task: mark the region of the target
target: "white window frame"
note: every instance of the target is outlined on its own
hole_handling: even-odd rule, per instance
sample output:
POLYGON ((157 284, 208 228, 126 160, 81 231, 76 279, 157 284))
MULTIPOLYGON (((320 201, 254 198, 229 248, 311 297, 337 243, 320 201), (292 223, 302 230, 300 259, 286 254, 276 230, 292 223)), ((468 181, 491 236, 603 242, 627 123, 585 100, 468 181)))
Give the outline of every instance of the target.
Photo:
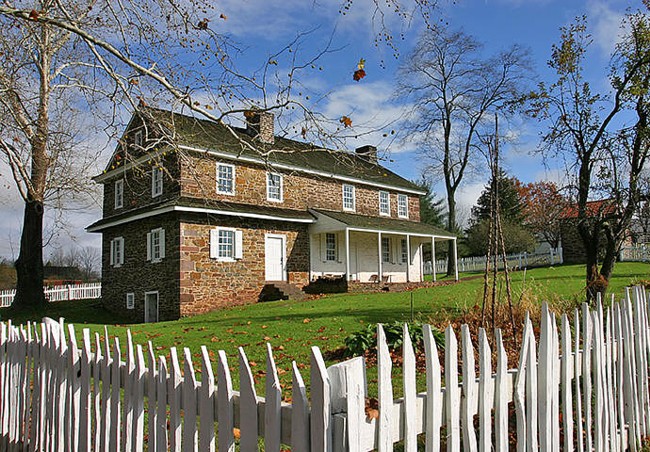
POLYGON ((267 186, 267 200, 274 202, 283 202, 283 178, 282 174, 270 172, 267 172, 266 184, 267 186), (272 196, 271 186, 273 178, 277 178, 279 179, 278 198, 272 196))
POLYGON ((165 230, 162 228, 156 228, 147 233, 147 261, 150 261, 152 263, 158 263, 162 261, 165 257, 165 230))
POLYGON ((236 168, 234 165, 223 163, 217 163, 216 172, 216 189, 218 194, 235 195, 236 168), (220 179, 221 181, 220 172, 221 168, 230 168, 230 181, 231 189, 230 191, 221 189, 220 179))
POLYGON ((390 216, 390 193, 386 191, 379 191, 379 211, 380 215, 389 216, 390 216), (382 199, 383 196, 385 196, 385 200, 382 199))
POLYGON ((409 217, 408 208, 408 196, 403 194, 399 194, 398 197, 398 217, 401 218, 407 218, 409 217))
POLYGON ((156 165, 152 167, 151 188, 152 198, 160 196, 163 194, 163 170, 162 166, 156 165))
POLYGON ((115 181, 114 188, 114 208, 116 209, 123 208, 124 204, 124 179, 119 179, 115 181))
POLYGON ((210 230, 210 258, 215 259, 218 261, 227 262, 232 262, 243 259, 243 231, 234 228, 218 227, 210 230), (221 232, 232 234, 232 252, 228 255, 222 254, 222 247, 220 247, 220 242, 221 232))
POLYGON ((382 263, 391 263, 391 259, 392 255, 391 253, 392 243, 391 237, 382 237, 381 240, 381 255, 382 263))
POLYGON ((110 241, 110 256, 109 261, 110 265, 116 268, 121 267, 124 263, 124 237, 116 237, 110 241))
POLYGON ((404 264, 408 263, 408 245, 407 238, 403 238, 401 239, 400 240, 400 264, 404 264))
POLYGON ((342 184, 342 200, 343 210, 348 211, 356 211, 356 190, 354 185, 348 184, 342 184), (349 192, 348 196, 345 194, 349 192))
POLYGON ((126 293, 126 308, 127 310, 131 310, 135 308, 135 294, 131 292, 132 293, 126 293))
POLYGON ((333 233, 325 233, 325 262, 338 262, 338 245, 337 234, 333 233))

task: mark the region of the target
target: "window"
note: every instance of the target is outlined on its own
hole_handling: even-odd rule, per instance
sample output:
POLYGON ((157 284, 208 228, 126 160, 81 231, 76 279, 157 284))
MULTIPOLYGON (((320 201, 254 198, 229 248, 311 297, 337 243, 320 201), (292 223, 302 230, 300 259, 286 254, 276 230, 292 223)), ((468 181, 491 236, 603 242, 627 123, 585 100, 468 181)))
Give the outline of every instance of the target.
POLYGON ((152 197, 156 197, 162 195, 163 191, 163 168, 160 166, 154 166, 152 169, 152 197))
POLYGON ((389 193, 384 191, 380 191, 379 194, 379 211, 381 215, 390 215, 390 206, 389 193))
POLYGON ((282 184, 283 182, 281 174, 267 173, 267 199, 271 201, 277 201, 281 202, 283 198, 283 189, 282 184))
POLYGON ((151 231, 147 234, 147 260, 156 263, 163 260, 165 256, 165 232, 163 228, 159 228, 151 231))
POLYGON ((390 260, 391 254, 391 241, 389 237, 382 237, 381 242, 382 262, 385 263, 390 263, 391 259, 390 260))
POLYGON ((242 231, 230 228, 217 228, 210 231, 210 257, 218 260, 227 261, 233 261, 237 259, 242 259, 243 255, 243 233, 242 231))
POLYGON ((123 237, 118 237, 111 240, 110 245, 110 265, 114 267, 119 267, 124 264, 124 241, 123 237))
POLYGON ((138 147, 142 147, 143 143, 143 131, 141 130, 137 130, 139 131, 134 132, 134 145, 138 147))
POLYGON ((355 188, 353 185, 343 184, 343 210, 355 211, 355 188))
POLYGON ((337 247, 336 234, 332 233, 326 233, 325 242, 325 253, 326 261, 337 261, 337 247))
POLYGON ((217 166, 217 193, 224 194, 234 195, 235 191, 235 167, 232 165, 218 163, 217 166))
POLYGON ((401 194, 399 195, 398 196, 398 217, 404 218, 408 218, 408 196, 406 195, 401 194))
POLYGON ((126 309, 134 309, 135 300, 134 293, 127 293, 126 296, 126 309))
POLYGON ((115 209, 122 208, 123 206, 124 183, 124 179, 120 179, 120 180, 115 181, 114 191, 115 199, 114 205, 115 209))
POLYGON ((408 248, 407 239, 401 239, 401 257, 400 262, 403 263, 407 263, 408 261, 408 248))

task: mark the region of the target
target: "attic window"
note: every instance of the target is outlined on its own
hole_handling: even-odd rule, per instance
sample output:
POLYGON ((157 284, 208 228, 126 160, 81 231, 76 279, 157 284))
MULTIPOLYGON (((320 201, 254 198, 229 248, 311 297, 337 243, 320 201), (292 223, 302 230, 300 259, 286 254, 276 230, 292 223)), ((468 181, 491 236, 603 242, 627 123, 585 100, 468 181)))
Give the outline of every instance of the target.
POLYGON ((133 142, 136 147, 142 147, 143 143, 143 132, 142 130, 138 130, 134 132, 133 142))

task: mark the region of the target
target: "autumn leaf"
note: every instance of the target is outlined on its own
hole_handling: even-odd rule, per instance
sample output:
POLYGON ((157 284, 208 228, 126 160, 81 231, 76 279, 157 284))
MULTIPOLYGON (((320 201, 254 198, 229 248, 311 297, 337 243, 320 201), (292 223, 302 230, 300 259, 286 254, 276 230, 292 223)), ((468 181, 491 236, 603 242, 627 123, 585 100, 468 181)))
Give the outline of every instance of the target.
POLYGON ((207 30, 208 28, 209 19, 205 18, 198 22, 197 27, 200 30, 207 30))
POLYGON ((301 130, 301 134, 303 138, 304 139, 305 139, 307 134, 307 129, 304 127, 303 126, 301 130))
POLYGON ((221 13, 219 17, 219 18, 223 20, 227 20, 228 16, 223 13, 221 13))
POLYGON ((379 418, 379 406, 377 398, 366 398, 365 403, 365 411, 368 421, 379 418))
POLYGON ((134 78, 129 80, 129 84, 136 86, 139 85, 139 80, 134 78))
POLYGON ((35 11, 37 10, 32 9, 29 15, 29 19, 35 21, 37 21, 39 18, 39 12, 35 11))
POLYGON ((304 324, 312 322, 311 321, 311 319, 307 318, 306 317, 303 321, 304 324))
POLYGON ((353 78, 355 81, 359 81, 366 76, 365 67, 365 59, 361 58, 359 61, 357 65, 357 70, 355 70, 353 74, 353 78))
POLYGON ((352 121, 349 117, 345 116, 342 116, 340 120, 340 123, 344 125, 345 128, 351 127, 352 125, 352 121))
POLYGON ((236 428, 233 428, 233 435, 235 439, 240 439, 241 435, 240 429, 236 428))

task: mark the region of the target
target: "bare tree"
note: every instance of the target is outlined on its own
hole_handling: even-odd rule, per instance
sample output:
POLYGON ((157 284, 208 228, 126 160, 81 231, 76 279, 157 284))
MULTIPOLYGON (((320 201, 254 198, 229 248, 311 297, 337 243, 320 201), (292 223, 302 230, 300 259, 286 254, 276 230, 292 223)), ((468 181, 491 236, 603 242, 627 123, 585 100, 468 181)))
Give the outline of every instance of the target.
POLYGON ((587 27, 587 17, 580 17, 572 24, 563 28, 560 43, 553 46, 550 66, 557 74, 556 82, 546 88, 543 84, 533 99, 531 113, 549 122, 549 130, 543 138, 543 150, 552 156, 561 156, 568 163, 571 194, 576 201, 577 228, 586 253, 586 282, 588 299, 593 299, 596 293, 606 290, 621 244, 628 233, 631 221, 638 208, 642 196, 640 182, 650 149, 648 116, 650 109, 650 20, 646 11, 626 14, 624 22, 626 32, 613 54, 609 70, 610 88, 608 92, 596 92, 584 76, 584 65, 591 40, 587 27), (601 201, 595 209, 593 201, 601 201))
MULTIPOLYGON (((491 57, 484 57, 481 44, 471 36, 459 31, 427 30, 422 36, 412 56, 402 67, 399 73, 397 95, 403 99, 410 101, 413 107, 407 120, 406 130, 407 138, 419 146, 426 166, 425 170, 430 178, 444 176, 448 215, 447 224, 448 231, 458 231, 456 193, 474 161, 479 132, 487 125, 491 128, 492 112, 510 105, 519 98, 526 84, 529 69, 527 52, 517 46, 491 57)), ((454 274, 456 263, 449 259, 448 274, 454 274)))

